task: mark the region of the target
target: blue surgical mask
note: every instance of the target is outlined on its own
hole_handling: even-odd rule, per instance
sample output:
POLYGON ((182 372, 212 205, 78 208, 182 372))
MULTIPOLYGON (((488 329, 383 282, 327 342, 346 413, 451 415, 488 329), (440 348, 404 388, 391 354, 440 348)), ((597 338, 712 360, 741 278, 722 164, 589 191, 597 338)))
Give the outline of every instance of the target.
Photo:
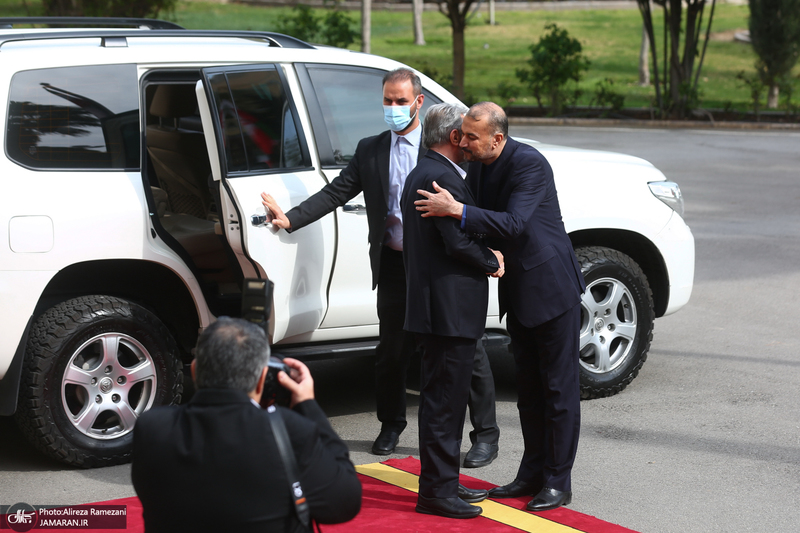
POLYGON ((405 106, 388 106, 384 105, 384 120, 392 131, 401 131, 407 128, 417 114, 418 109, 416 109, 412 115, 411 112, 411 105, 405 106))

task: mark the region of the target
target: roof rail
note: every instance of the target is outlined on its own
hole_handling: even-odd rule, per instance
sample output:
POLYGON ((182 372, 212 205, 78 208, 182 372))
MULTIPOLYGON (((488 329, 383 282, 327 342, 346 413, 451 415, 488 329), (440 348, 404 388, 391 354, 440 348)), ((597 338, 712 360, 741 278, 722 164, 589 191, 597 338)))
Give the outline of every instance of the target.
POLYGON ((137 30, 119 30, 109 31, 88 29, 71 32, 42 32, 18 34, 0 34, 0 47, 9 42, 33 41, 51 39, 108 38, 156 38, 160 37, 177 38, 195 37, 206 38, 237 38, 268 41, 269 46, 288 48, 298 48, 311 49, 315 47, 296 38, 278 33, 236 30, 162 30, 156 29, 144 32, 137 30))
POLYGON ((183 29, 183 27, 174 23, 158 19, 138 18, 103 17, 2 17, 0 20, 0 28, 5 29, 12 29, 15 25, 46 24, 52 26, 85 26, 89 25, 94 26, 116 26, 131 27, 153 29, 183 29))

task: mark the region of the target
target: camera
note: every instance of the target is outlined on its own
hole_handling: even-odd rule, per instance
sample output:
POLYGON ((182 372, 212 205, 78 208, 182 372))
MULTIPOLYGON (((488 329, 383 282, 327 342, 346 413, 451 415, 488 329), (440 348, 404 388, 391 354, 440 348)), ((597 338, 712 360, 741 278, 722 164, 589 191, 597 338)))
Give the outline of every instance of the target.
MULTIPOLYGON (((269 339, 269 322, 271 311, 272 294, 274 285, 270 280, 254 279, 245 279, 243 283, 242 300, 242 310, 241 317, 261 327, 269 339)), ((277 377, 279 372, 283 371, 292 378, 296 379, 297 371, 286 365, 279 356, 270 354, 267 365, 268 370, 261 400, 262 408, 274 404, 285 406, 290 406, 291 393, 280 385, 277 377)))
POLYGON ((279 372, 283 371, 288 375, 293 378, 296 371, 288 366, 278 357, 270 355, 267 365, 268 370, 261 399, 261 405, 265 408, 273 404, 289 407, 290 403, 291 395, 289 391, 280 385, 277 377, 279 372))

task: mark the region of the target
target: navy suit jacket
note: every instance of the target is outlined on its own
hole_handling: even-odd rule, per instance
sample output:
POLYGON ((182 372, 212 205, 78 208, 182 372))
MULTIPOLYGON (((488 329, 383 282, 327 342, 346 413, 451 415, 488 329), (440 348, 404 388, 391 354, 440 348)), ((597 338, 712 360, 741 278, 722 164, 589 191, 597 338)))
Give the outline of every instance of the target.
MULTIPOLYGON (((292 225, 292 231, 302 228, 343 205, 358 194, 363 191, 369 229, 368 237, 373 289, 377 286, 380 265, 381 249, 383 245, 389 202, 389 171, 391 143, 391 132, 387 130, 378 135, 362 139, 358 144, 355 154, 345 169, 334 179, 322 189, 297 206, 285 213, 292 225)), ((426 151, 420 146, 418 162, 426 151)))
POLYGON ((467 184, 476 200, 477 207, 467 207, 465 231, 487 238, 489 246, 503 252, 506 272, 499 282, 500 317, 511 311, 523 326, 535 327, 562 314, 580 302, 581 295, 585 289, 585 283, 570 240, 564 228, 551 167, 542 154, 533 147, 508 138, 500 157, 488 166, 475 162, 470 164, 467 179, 467 184), (491 168, 490 179, 484 179, 487 168, 491 168))
POLYGON ((459 201, 472 205, 473 201, 462 178, 447 158, 435 151, 428 151, 412 172, 408 175, 401 200, 404 231, 404 257, 407 285, 406 319, 404 329, 411 332, 477 339, 484 334, 488 301, 488 285, 486 273, 495 272, 499 267, 496 255, 484 245, 469 237, 460 227, 460 221, 450 217, 422 217, 414 204, 415 200, 422 198, 416 191, 422 189, 434 192, 432 181, 445 188, 459 201))

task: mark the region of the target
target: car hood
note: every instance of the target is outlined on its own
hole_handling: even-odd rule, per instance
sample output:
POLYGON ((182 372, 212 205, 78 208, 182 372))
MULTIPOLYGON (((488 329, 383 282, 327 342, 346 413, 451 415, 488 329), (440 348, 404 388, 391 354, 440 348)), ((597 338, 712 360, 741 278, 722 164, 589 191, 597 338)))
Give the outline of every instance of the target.
POLYGON ((554 168, 592 168, 596 169, 603 168, 607 165, 612 165, 618 174, 622 168, 629 168, 632 175, 640 175, 648 181, 663 180, 663 175, 649 162, 641 158, 625 154, 605 151, 584 149, 542 143, 534 140, 522 138, 514 138, 518 141, 533 146, 544 155, 554 168))

